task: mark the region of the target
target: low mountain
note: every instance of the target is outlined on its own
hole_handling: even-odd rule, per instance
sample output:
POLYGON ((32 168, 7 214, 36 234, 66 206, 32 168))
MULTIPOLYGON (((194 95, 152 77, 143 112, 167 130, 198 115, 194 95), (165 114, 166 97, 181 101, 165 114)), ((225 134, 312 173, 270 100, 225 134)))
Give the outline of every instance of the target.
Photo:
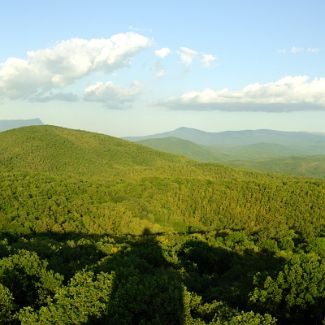
POLYGON ((157 151, 116 138, 100 134, 45 125, 47 126, 33 126, 16 129, 0 133, 0 169, 10 171, 15 170, 26 171, 45 172, 53 174, 63 174, 100 177, 112 174, 112 171, 127 167, 156 167, 170 163, 180 159, 172 155, 165 154, 157 151))
POLYGON ((17 128, 28 126, 37 125, 43 125, 43 123, 40 119, 36 118, 38 119, 19 120, 0 120, 0 132, 12 129, 17 128))
POLYGON ((159 138, 149 139, 137 141, 137 143, 144 145, 148 147, 165 152, 183 156, 196 160, 200 161, 211 162, 217 162, 224 161, 228 155, 222 151, 218 152, 215 148, 199 145, 193 142, 179 138, 173 137, 168 137, 166 138, 159 138))
POLYGON ((234 229, 239 229, 252 234, 257 231, 270 237, 277 238, 292 229, 307 238, 316 236, 323 231, 325 224, 325 182, 320 180, 271 175, 226 167, 217 164, 201 163, 177 156, 157 151, 138 144, 104 135, 50 126, 33 126, 2 132, 0 137, 0 232, 35 233, 131 234, 139 234, 148 229, 153 232, 190 231, 196 230, 203 231, 234 229))

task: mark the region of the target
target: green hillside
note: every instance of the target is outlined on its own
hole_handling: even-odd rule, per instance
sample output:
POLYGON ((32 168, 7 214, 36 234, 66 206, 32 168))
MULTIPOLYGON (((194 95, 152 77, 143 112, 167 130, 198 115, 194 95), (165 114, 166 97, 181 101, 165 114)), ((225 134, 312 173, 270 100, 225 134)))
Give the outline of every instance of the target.
POLYGON ((24 231, 43 231, 53 229, 57 231, 82 231, 94 233, 121 232, 139 233, 143 230, 139 224, 145 224, 150 228, 183 231, 190 227, 194 229, 226 228, 247 229, 251 232, 265 227, 273 232, 282 227, 292 227, 309 235, 312 231, 319 232, 324 222, 320 217, 325 213, 325 207, 319 202, 324 196, 324 182, 286 177, 279 177, 229 168, 218 165, 200 163, 150 149, 140 145, 103 135, 49 126, 36 126, 7 131, 0 134, 1 208, 3 228, 17 228, 17 221, 24 231))
POLYGON ((221 149, 219 153, 216 149, 197 144, 193 142, 174 137, 168 137, 166 138, 162 138, 142 140, 137 142, 138 143, 157 150, 187 157, 196 160, 208 162, 215 162, 222 161, 227 159, 227 155, 221 149))
POLYGON ((122 169, 124 173, 127 167, 131 173, 132 168, 146 167, 150 168, 164 167, 176 161, 181 163, 181 159, 174 156, 151 150, 143 147, 126 141, 100 134, 83 131, 72 130, 53 126, 32 126, 8 131, 0 133, 0 169, 8 171, 22 171, 45 172, 54 175, 58 175, 67 174, 72 176, 93 177, 107 177, 119 172, 122 169))
POLYGON ((324 317, 325 279, 325 181, 247 171, 209 163, 202 163, 154 150, 138 144, 98 134, 49 126, 35 126, 0 132, 0 324, 113 324, 267 324, 322 324, 324 317))
POLYGON ((277 158, 252 161, 240 161, 232 162, 233 164, 241 167, 245 167, 262 171, 270 172, 274 172, 291 175, 310 177, 321 178, 325 178, 325 155, 321 156, 313 156, 295 157, 277 158))

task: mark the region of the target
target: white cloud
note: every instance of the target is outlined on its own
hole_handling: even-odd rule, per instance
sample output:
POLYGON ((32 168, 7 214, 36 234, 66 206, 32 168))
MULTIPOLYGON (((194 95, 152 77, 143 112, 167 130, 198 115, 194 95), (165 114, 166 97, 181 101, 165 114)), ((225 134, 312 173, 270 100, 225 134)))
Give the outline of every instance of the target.
POLYGON ((278 50, 279 55, 280 54, 292 54, 294 55, 304 53, 316 54, 320 52, 320 50, 319 48, 315 48, 307 47, 309 48, 301 47, 292 46, 292 47, 288 49, 285 48, 278 50))
POLYGON ((204 67, 207 68, 211 67, 213 64, 217 59, 217 57, 211 54, 202 54, 201 61, 204 67))
POLYGON ((168 48, 162 48, 158 50, 157 50, 154 52, 156 56, 160 58, 164 58, 171 54, 171 50, 168 48))
POLYGON ((202 91, 193 91, 185 93, 177 98, 171 98, 163 104, 173 109, 198 109, 241 111, 288 111, 314 109, 325 109, 325 78, 310 79, 306 76, 287 76, 277 81, 263 84, 258 83, 250 84, 243 88, 237 91, 232 91, 228 89, 214 90, 209 88, 202 91))
POLYGON ((58 89, 70 84, 79 79, 84 77, 93 72, 98 71, 108 73, 120 68, 128 65, 131 59, 137 52, 150 46, 151 43, 149 39, 139 34, 132 32, 128 32, 114 35, 110 38, 104 39, 82 39, 76 38, 60 42, 51 48, 27 52, 26 59, 12 58, 8 58, 5 62, 0 65, 0 96, 12 99, 21 98, 25 99, 41 92, 46 93, 53 89, 58 89))
POLYGON ((198 54, 199 53, 194 50, 189 48, 184 47, 180 47, 178 53, 180 57, 181 62, 187 67, 189 67, 192 63, 194 59, 198 54))
POLYGON ((85 90, 84 98, 86 101, 99 102, 104 103, 108 107, 114 109, 118 109, 128 107, 137 97, 141 93, 142 89, 140 82, 134 81, 131 85, 127 87, 123 87, 116 85, 111 82, 99 82, 93 85, 88 86, 85 90))

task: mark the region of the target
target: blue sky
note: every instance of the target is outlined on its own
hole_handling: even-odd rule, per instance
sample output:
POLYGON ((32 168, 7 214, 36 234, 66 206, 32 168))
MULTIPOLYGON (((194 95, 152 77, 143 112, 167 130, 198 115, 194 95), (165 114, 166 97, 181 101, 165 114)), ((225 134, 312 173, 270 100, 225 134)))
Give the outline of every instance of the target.
POLYGON ((278 1, 239 0, 209 1, 74 1, 23 1, 13 0, 2 4, 0 38, 0 119, 11 119, 39 117, 46 123, 97 131, 118 136, 139 135, 163 131, 186 126, 212 131, 269 128, 283 130, 299 130, 325 133, 325 38, 324 1, 278 1))

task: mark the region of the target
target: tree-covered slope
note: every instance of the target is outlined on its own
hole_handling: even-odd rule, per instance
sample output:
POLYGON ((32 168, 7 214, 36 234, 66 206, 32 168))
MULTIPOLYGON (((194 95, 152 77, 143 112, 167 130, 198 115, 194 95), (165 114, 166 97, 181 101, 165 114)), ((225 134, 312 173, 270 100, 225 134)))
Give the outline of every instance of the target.
POLYGON ((140 233, 144 226, 159 231, 163 229, 182 231, 189 229, 245 229, 250 232, 262 229, 276 235, 289 228, 302 232, 307 236, 313 236, 320 232, 325 222, 325 182, 313 180, 268 175, 188 160, 153 150, 140 145, 103 135, 48 126, 17 129, 0 134, 0 186, 2 190, 0 194, 0 219, 2 229, 28 231, 80 231, 88 233, 140 233))
POLYGON ((314 324, 321 325, 324 319, 325 285, 325 230, 325 181, 272 175, 235 169, 207 163, 200 163, 157 151, 129 142, 98 134, 46 126, 17 129, 0 134, 0 324, 41 324, 177 324, 181 325, 202 324, 266 324, 314 324))
POLYGON ((110 174, 115 170, 128 167, 132 168, 143 167, 153 167, 164 166, 177 161, 182 162, 179 158, 143 147, 120 139, 100 134, 83 131, 74 130, 51 126, 32 126, 8 131, 0 133, 0 169, 8 171, 26 171, 45 172, 61 175, 67 173, 70 175, 89 176, 102 176, 106 174, 110 174))
POLYGON ((321 156, 312 156, 276 158, 260 160, 262 159, 247 161, 240 161, 232 162, 234 166, 238 166, 245 167, 262 171, 274 172, 291 175, 310 177, 321 178, 325 178, 325 155, 321 156))

